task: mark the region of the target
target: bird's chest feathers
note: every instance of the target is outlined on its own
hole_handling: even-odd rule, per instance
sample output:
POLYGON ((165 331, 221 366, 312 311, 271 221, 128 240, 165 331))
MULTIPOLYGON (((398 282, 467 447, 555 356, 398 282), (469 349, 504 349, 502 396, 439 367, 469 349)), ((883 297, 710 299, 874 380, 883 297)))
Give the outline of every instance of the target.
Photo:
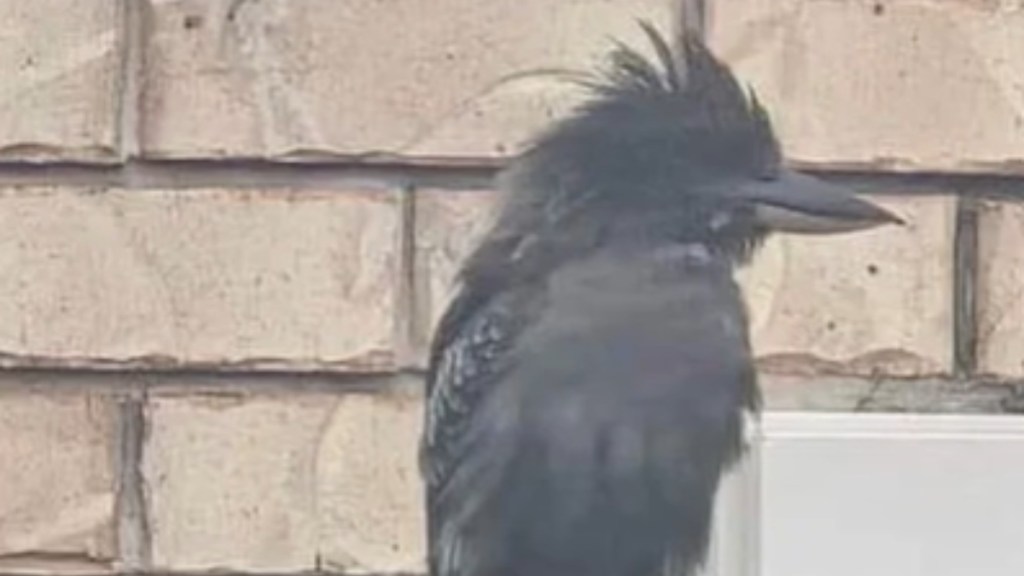
POLYGON ((576 389, 609 388, 642 396, 678 392, 679 384, 732 369, 727 363, 747 360, 747 347, 741 300, 728 267, 711 256, 699 245, 676 245, 639 253, 602 253, 561 268, 548 279, 545 310, 522 338, 523 346, 517 352, 517 364, 529 381, 543 386, 576 389))

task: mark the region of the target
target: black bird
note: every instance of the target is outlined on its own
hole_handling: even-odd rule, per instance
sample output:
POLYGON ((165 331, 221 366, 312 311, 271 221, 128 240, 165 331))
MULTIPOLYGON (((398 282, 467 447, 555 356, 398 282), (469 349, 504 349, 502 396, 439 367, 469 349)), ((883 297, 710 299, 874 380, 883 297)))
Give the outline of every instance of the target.
POLYGON ((745 310, 733 274, 772 229, 807 232, 855 230, 899 219, 835 186, 785 169, 766 111, 696 37, 682 36, 674 50, 649 24, 642 24, 657 57, 652 61, 625 45, 615 46, 605 71, 587 77, 591 98, 570 117, 554 125, 498 176, 507 199, 494 226, 462 267, 458 292, 442 319, 432 342, 421 463, 427 487, 430 576, 689 576, 705 560, 713 501, 723 471, 741 455, 743 415, 758 408, 759 396, 749 343, 745 310))

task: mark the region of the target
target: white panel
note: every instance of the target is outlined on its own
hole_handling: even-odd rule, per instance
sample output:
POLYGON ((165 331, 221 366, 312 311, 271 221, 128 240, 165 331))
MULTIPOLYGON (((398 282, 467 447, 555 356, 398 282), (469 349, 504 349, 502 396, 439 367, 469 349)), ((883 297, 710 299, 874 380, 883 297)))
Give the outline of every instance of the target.
POLYGON ((716 498, 714 526, 706 566, 697 576, 757 576, 760 564, 758 515, 760 492, 759 474, 760 466, 760 427, 759 418, 746 418, 744 429, 748 450, 745 458, 724 476, 716 498))
POLYGON ((761 576, 1024 576, 1024 418, 1003 416, 902 415, 771 413, 764 416, 760 479, 761 576))

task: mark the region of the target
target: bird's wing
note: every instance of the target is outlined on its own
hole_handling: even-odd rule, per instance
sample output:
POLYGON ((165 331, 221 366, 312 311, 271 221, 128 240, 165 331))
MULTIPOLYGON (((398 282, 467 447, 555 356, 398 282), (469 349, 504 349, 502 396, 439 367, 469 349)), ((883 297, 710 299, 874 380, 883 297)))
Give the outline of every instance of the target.
POLYGON ((485 295, 482 291, 464 288, 449 307, 436 332, 428 371, 425 421, 420 450, 421 468, 427 485, 428 549, 430 571, 433 576, 473 573, 475 563, 490 552, 478 547, 462 546, 461 534, 474 511, 495 493, 502 471, 514 454, 515 405, 500 400, 502 374, 510 361, 510 350, 529 318, 530 297, 526 293, 513 291, 485 295))
POLYGON ((472 296, 464 293, 453 304, 443 318, 437 334, 428 372, 425 423, 421 448, 422 467, 429 490, 436 492, 446 484, 453 468, 464 454, 467 427, 473 423, 475 410, 479 402, 496 380, 503 357, 514 337, 510 332, 513 320, 497 306, 487 305, 470 313, 465 311, 472 296))

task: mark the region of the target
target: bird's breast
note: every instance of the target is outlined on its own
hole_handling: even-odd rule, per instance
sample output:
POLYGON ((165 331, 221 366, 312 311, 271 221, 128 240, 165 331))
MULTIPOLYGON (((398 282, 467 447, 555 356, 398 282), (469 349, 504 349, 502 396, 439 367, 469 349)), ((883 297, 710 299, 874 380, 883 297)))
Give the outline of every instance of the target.
POLYGON ((527 386, 548 389, 560 388, 570 393, 584 390, 605 395, 617 402, 652 400, 688 401, 696 394, 714 395, 716 385, 728 388, 736 373, 747 369, 750 361, 743 304, 728 266, 693 248, 683 246, 673 250, 599 254, 557 270, 549 279, 545 309, 524 334, 516 351, 515 368, 527 386))

